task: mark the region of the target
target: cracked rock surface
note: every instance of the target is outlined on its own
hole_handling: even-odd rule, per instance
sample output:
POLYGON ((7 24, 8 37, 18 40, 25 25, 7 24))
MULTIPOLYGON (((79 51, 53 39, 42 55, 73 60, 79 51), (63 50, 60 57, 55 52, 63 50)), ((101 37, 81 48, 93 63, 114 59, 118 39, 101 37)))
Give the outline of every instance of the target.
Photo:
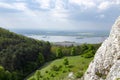
POLYGON ((120 80, 120 17, 118 17, 118 18, 112 27, 112 29, 108 38, 103 42, 101 46, 96 53, 94 59, 90 64, 83 78, 83 80, 120 80))

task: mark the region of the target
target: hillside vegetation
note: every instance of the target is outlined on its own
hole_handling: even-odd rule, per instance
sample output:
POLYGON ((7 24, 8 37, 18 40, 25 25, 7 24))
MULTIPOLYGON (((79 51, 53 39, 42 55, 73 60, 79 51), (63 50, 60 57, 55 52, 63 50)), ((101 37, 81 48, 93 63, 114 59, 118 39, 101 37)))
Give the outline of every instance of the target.
POLYGON ((93 58, 94 57, 88 58, 81 57, 80 55, 78 56, 64 57, 65 58, 55 60, 49 63, 44 65, 41 69, 36 71, 33 75, 28 78, 27 80, 38 80, 37 78, 39 78, 39 80, 66 80, 73 78, 71 77, 78 78, 82 77, 87 68, 89 64, 93 58), (68 64, 66 65, 64 64, 65 60, 66 59, 68 60, 68 64), (69 76, 70 74, 74 74, 70 76, 69 76))
POLYGON ((38 70, 34 73, 32 75, 28 76, 27 80, 69 80, 69 79, 73 80, 79 78, 81 78, 88 67, 89 63, 90 63, 94 56, 96 51, 100 45, 101 44, 83 44, 79 46, 52 46, 51 49, 51 53, 54 54, 54 58, 57 58, 53 61, 48 63, 43 66, 38 70), (64 56, 69 56, 67 57, 64 56))
POLYGON ((87 66, 92 59, 95 54, 96 50, 99 48, 100 44, 84 44, 77 46, 55 46, 51 44, 48 42, 41 41, 30 38, 14 33, 2 28, 0 28, 0 80, 22 80, 27 76, 32 73, 37 69, 42 66, 49 61, 53 61, 53 62, 54 63, 49 64, 47 70, 46 68, 44 73, 44 67, 42 72, 43 72, 42 76, 44 76, 44 78, 39 75, 41 75, 41 71, 39 72, 38 70, 37 74, 38 76, 34 78, 31 79, 35 80, 44 79, 48 78, 52 80, 53 79, 52 77, 60 78, 65 78, 64 76, 69 74, 68 73, 71 71, 75 73, 76 73, 77 77, 81 77, 85 70, 86 70, 87 66), (81 68, 81 72, 80 73, 75 72, 80 70, 78 69, 81 68), (51 67, 49 69, 49 65, 53 67, 51 67), (64 60, 64 57, 68 57, 66 58, 64 60), (48 75, 49 71, 51 73, 48 75), (54 60, 56 61, 54 62, 53 59, 54 60), (63 77, 62 75, 63 74, 63 77))
POLYGON ((51 46, 49 42, 45 42, 36 40, 30 38, 24 37, 26 36, 19 35, 9 31, 2 28, 0 28, 0 65, 4 67, 0 67, 3 69, 0 69, 0 79, 1 80, 7 80, 5 79, 4 78, 8 76, 1 76, 2 75, 2 71, 7 70, 7 73, 10 73, 9 78, 10 79, 7 79, 8 80, 21 80, 27 75, 33 71, 37 68, 41 66, 42 64, 50 59, 49 56, 51 55, 50 50, 51 46), (11 77, 14 76, 16 77, 11 77))

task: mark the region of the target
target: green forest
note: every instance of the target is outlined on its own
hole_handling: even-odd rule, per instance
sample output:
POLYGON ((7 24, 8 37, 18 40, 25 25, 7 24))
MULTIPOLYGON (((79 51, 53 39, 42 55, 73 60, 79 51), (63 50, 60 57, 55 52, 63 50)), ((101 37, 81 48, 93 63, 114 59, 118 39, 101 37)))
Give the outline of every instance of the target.
MULTIPOLYGON (((89 59, 93 58, 97 49, 98 49, 101 44, 84 44, 77 46, 56 46, 49 42, 41 41, 26 37, 22 35, 11 32, 8 30, 1 28, 0 29, 0 80, 23 80, 25 78, 30 74, 42 66, 46 63, 50 61, 51 61, 64 58, 64 57, 79 56, 84 58, 89 59)), ((63 64, 67 66, 69 63, 68 58, 64 59, 63 64)), ((53 67, 53 71, 55 71, 57 70, 55 65, 53 67), (56 70, 54 70, 55 68, 56 70)), ((38 77, 33 80, 39 80, 39 75, 38 77)), ((38 74, 40 74, 39 71, 38 74)), ((45 79, 48 80, 50 79, 45 79)))

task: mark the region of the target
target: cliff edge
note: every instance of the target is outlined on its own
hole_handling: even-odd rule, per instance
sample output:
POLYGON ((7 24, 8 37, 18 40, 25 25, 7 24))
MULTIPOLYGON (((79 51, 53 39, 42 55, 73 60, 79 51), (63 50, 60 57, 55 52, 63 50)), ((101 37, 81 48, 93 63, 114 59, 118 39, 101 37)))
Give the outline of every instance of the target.
POLYGON ((112 29, 109 36, 103 43, 96 53, 94 59, 90 64, 83 78, 83 80, 120 80, 120 17, 118 17, 118 18, 112 27, 112 29))

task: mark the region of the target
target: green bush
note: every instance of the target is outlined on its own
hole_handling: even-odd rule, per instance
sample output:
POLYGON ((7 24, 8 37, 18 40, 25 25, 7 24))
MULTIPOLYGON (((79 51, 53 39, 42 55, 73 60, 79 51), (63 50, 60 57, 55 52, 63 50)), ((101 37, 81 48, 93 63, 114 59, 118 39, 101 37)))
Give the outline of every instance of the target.
POLYGON ((66 73, 68 71, 64 70, 63 69, 62 73, 66 73))
POLYGON ((82 77, 84 73, 82 72, 78 72, 75 74, 76 78, 81 78, 82 77))
POLYGON ((4 67, 0 66, 0 80, 17 80, 12 77, 13 75, 13 74, 9 72, 9 71, 4 69, 4 67))
POLYGON ((39 53, 37 61, 39 65, 40 64, 44 63, 45 59, 44 61, 44 57, 42 53, 39 53))
POLYGON ((65 66, 69 65, 69 62, 67 58, 65 58, 63 62, 63 63, 65 66))
POLYGON ((45 73, 48 73, 48 71, 45 71, 45 73))
POLYGON ((50 75, 51 77, 55 77, 55 76, 52 72, 50 75))
POLYGON ((59 58, 63 57, 63 54, 61 48, 58 48, 56 51, 56 57, 59 58))
POLYGON ((58 68, 60 69, 64 66, 61 65, 59 65, 58 68))
POLYGON ((91 50, 89 51, 83 55, 85 58, 89 58, 94 57, 94 52, 95 51, 91 50))
POLYGON ((71 49, 71 56, 75 56, 76 55, 76 51, 74 47, 71 49))
POLYGON ((51 68, 52 71, 59 71, 59 67, 58 67, 55 65, 54 64, 51 68))
POLYGON ((39 80, 39 78, 43 78, 42 77, 41 73, 38 69, 36 73, 35 72, 37 80, 39 80))

